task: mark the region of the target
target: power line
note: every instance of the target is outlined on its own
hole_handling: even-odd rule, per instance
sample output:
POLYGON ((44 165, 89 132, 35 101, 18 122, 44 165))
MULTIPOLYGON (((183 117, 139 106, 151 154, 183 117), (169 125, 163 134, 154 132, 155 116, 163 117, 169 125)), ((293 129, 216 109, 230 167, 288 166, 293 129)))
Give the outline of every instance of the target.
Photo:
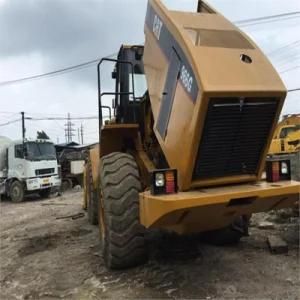
MULTIPOLYGON (((0 87, 29 81, 43 78, 57 76, 83 69, 84 68, 88 68, 94 65, 99 62, 101 58, 96 58, 98 59, 91 60, 80 64, 74 65, 60 69, 40 74, 30 76, 7 81, 0 82, 0 87)), ((110 58, 116 55, 118 53, 114 53, 110 54, 104 58, 110 58)))
POLYGON ((295 53, 297 52, 293 53, 283 53, 283 55, 271 58, 273 60, 277 62, 285 62, 287 60, 290 62, 294 62, 294 60, 298 58, 300 54, 300 52, 298 53, 299 52, 295 53))
MULTIPOLYGON (((49 113, 41 113, 25 111, 26 114, 32 115, 36 115, 40 117, 46 118, 49 117, 65 117, 65 114, 61 113, 55 113, 57 114, 49 113)), ((10 112, 0 111, 0 113, 10 114, 10 118, 11 117, 15 115, 19 115, 19 112, 13 111, 15 112, 10 112)), ((87 117, 94 116, 92 113, 87 116, 88 115, 84 115, 87 117)), ((80 113, 75 113, 70 112, 71 115, 76 115, 80 113)))
POLYGON ((53 71, 35 75, 22 78, 20 78, 13 80, 0 82, 0 86, 12 85, 12 84, 25 82, 26 81, 30 81, 40 79, 46 77, 51 77, 60 75, 78 70, 80 70, 84 68, 90 67, 96 63, 98 61, 96 60, 94 61, 92 61, 76 65, 53 71))
POLYGON ((267 24, 276 22, 280 21, 284 21, 294 19, 299 19, 300 16, 293 16, 295 17, 291 17, 283 19, 268 20, 264 21, 257 22, 246 24, 239 25, 239 27, 248 27, 258 25, 267 24))
POLYGON ((0 114, 7 114, 12 115, 17 113, 14 112, 4 111, 0 111, 0 114))
MULTIPOLYGON (((62 75, 71 72, 83 69, 84 68, 88 68, 99 62, 100 58, 90 60, 83 63, 67 67, 52 71, 40 74, 30 76, 7 81, 0 82, 0 87, 29 81, 39 79, 46 77, 50 77, 62 75)), ((244 26, 250 26, 263 23, 261 21, 269 22, 283 18, 294 16, 292 17, 299 17, 300 12, 296 11, 297 12, 293 12, 262 17, 242 20, 237 21, 234 23, 244 26), (256 23, 260 21, 262 23, 256 23)), ((118 53, 113 53, 104 57, 109 58, 114 56, 118 53)))
POLYGON ((292 43, 287 44, 272 51, 266 54, 269 55, 273 55, 274 53, 278 53, 277 52, 282 50, 286 48, 290 48, 290 47, 299 43, 300 43, 300 40, 295 40, 297 41, 293 41, 292 43))
POLYGON ((291 89, 286 92, 291 92, 300 91, 300 88, 294 88, 296 89, 291 89))
POLYGON ((7 126, 7 125, 15 123, 21 121, 21 119, 20 118, 15 120, 9 121, 5 123, 0 124, 0 126, 7 126))
POLYGON ((284 58, 279 60, 274 60, 274 64, 278 65, 276 66, 279 67, 284 68, 286 66, 290 66, 291 64, 293 65, 299 61, 300 57, 300 55, 298 54, 296 55, 292 55, 289 57, 284 58))
POLYGON ((300 66, 295 66, 293 67, 280 72, 280 74, 282 74, 293 70, 296 69, 300 68, 300 66))
MULTIPOLYGON (((78 120, 98 120, 98 116, 92 116, 74 117, 51 117, 37 118, 31 117, 26 116, 25 118, 24 116, 24 120, 32 121, 59 121, 78 120)), ((21 121, 20 117, 19 119, 12 120, 4 123, 1 123, 0 126, 5 126, 21 121)), ((105 116, 102 118, 109 118, 109 116, 105 116)), ((57 122, 58 126, 60 124, 57 122)), ((63 128, 61 125, 60 127, 63 129, 63 128)))
POLYGON ((286 13, 273 15, 260 17, 256 18, 252 18, 248 19, 240 20, 233 22, 236 24, 243 24, 255 22, 268 20, 272 20, 276 19, 283 18, 291 16, 298 16, 300 15, 300 11, 294 11, 296 12, 292 12, 286 13))
POLYGON ((58 113, 55 114, 51 113, 45 113, 47 114, 43 113, 31 112, 25 112, 28 114, 32 115, 47 116, 65 116, 65 114, 61 113, 60 114, 58 113))
POLYGON ((71 118, 65 117, 52 117, 38 118, 28 117, 24 118, 27 120, 36 121, 45 121, 64 120, 89 120, 98 119, 98 116, 87 116, 85 117, 69 117, 71 118))
MULTIPOLYGON (((21 83, 33 80, 41 79, 41 78, 57 76, 87 68, 88 68, 99 62, 100 58, 90 60, 80 64, 74 65, 56 70, 48 72, 30 76, 16 79, 7 81, 0 82, 0 87, 14 84, 21 83)), ((300 12, 296 11, 297 12, 293 12, 262 17, 249 19, 241 20, 236 21, 235 24, 238 24, 242 26, 250 26, 265 23, 264 21, 269 22, 279 20, 282 18, 293 17, 293 18, 297 17, 298 19, 300 12)), ((269 53, 269 55, 284 48, 288 47, 299 42, 299 39, 291 44, 285 46, 277 49, 269 53)), ((117 55, 117 52, 109 55, 104 58, 109 58, 117 55)))
MULTIPOLYGON (((74 65, 56 70, 40 74, 30 76, 16 79, 7 81, 0 82, 0 87, 29 81, 34 80, 41 79, 41 78, 57 76, 76 71, 86 68, 88 68, 99 62, 100 58, 90 60, 80 64, 74 65)), ((242 26, 249 26, 259 24, 257 23, 251 23, 254 22, 268 20, 272 20, 285 17, 291 16, 298 17, 300 12, 296 11, 297 12, 293 12, 282 14, 267 16, 256 18, 241 20, 235 22, 236 24, 240 24, 242 26)), ((117 52, 109 55, 105 56, 105 58, 109 58, 117 55, 117 52)), ((272 52, 280 50, 279 48, 272 52)), ((299 42, 299 40, 294 42, 295 43, 299 42)), ((290 46, 289 44, 284 47, 290 46)))

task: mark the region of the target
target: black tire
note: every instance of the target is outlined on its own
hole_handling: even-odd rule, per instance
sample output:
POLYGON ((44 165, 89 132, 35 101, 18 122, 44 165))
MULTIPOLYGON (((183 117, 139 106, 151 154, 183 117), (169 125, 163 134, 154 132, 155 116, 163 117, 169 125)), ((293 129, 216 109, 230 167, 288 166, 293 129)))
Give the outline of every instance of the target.
POLYGON ((51 193, 51 188, 45 188, 47 189, 43 189, 39 191, 39 194, 41 198, 49 198, 51 193))
POLYGON ((62 191, 65 192, 72 189, 72 180, 68 178, 67 179, 63 179, 62 182, 62 191))
POLYGON ((88 161, 87 164, 87 190, 88 194, 87 203, 88 219, 89 223, 93 225, 97 225, 98 223, 98 198, 97 193, 94 189, 93 183, 92 170, 90 161, 88 161))
POLYGON ((24 199, 24 188, 23 184, 19 181, 15 180, 17 181, 12 182, 12 185, 11 183, 9 191, 10 197, 12 202, 17 203, 22 202, 24 199))
POLYGON ((248 235, 249 218, 242 216, 238 218, 230 225, 230 226, 216 230, 203 233, 202 237, 203 237, 204 241, 208 243, 216 246, 220 246, 237 244, 243 236, 248 235))
POLYGON ((144 235, 145 235, 145 228, 139 223, 139 193, 141 190, 141 185, 138 168, 134 159, 131 155, 123 153, 115 152, 103 157, 101 161, 100 172, 101 198, 101 213, 99 219, 100 234, 102 242, 103 256, 107 267, 111 269, 122 269, 135 266, 144 263, 147 258, 147 254, 144 235))

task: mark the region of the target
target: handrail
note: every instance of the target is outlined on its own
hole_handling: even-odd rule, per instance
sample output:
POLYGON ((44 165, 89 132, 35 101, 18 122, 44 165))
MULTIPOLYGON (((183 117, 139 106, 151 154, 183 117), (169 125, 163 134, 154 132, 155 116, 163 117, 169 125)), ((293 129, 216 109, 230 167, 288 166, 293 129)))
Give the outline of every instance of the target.
POLYGON ((112 119, 111 108, 110 106, 101 106, 101 108, 104 108, 109 110, 109 119, 111 120, 112 119))
MULTIPOLYGON (((102 96, 109 95, 132 95, 134 104, 136 101, 135 95, 134 80, 134 67, 132 63, 133 62, 128 61, 109 58, 102 58, 98 64, 97 65, 97 69, 98 89, 98 106, 99 126, 99 144, 101 140, 101 130, 103 123, 102 107, 106 108, 108 107, 102 106, 102 96), (132 92, 101 92, 101 85, 100 68, 103 62, 112 62, 118 64, 126 64, 130 65, 131 69, 132 83, 132 92)), ((134 121, 136 121, 136 114, 134 109, 133 113, 134 121)), ((111 108, 110 110, 110 117, 111 115, 111 108)))

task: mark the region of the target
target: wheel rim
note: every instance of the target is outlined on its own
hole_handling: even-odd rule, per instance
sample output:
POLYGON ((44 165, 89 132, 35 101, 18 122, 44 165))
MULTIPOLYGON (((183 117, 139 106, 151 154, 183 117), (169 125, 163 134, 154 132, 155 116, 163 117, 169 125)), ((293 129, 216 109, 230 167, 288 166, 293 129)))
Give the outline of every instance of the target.
POLYGON ((19 199, 21 195, 21 191, 19 187, 18 186, 14 186, 12 190, 12 198, 19 200, 17 199, 19 199))

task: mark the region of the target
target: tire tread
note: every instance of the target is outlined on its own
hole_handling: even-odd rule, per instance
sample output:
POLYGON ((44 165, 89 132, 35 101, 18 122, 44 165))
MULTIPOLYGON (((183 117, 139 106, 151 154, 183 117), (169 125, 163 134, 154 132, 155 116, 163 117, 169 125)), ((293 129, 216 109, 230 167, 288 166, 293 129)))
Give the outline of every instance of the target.
POLYGON ((139 177, 139 172, 134 158, 128 154, 115 152, 101 158, 100 175, 100 179, 103 198, 105 231, 105 237, 103 251, 105 263, 110 269, 121 269, 135 266, 145 261, 147 258, 144 235, 145 230, 139 221, 139 193, 141 190, 141 185, 139 177))

